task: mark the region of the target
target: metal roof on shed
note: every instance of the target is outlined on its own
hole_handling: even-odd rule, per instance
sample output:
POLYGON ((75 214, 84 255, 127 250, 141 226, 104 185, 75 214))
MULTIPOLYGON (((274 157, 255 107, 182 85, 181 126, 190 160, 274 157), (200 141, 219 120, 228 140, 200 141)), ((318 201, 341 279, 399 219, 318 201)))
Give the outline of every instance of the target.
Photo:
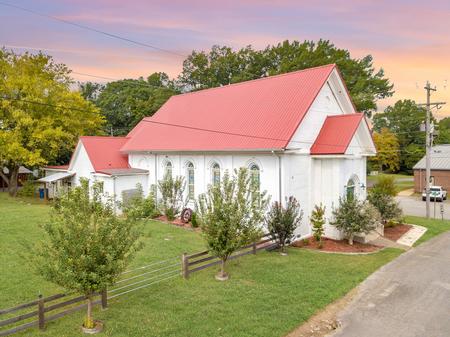
MULTIPOLYGON (((450 170, 450 144, 444 144, 442 145, 438 145, 433 147, 431 153, 431 170, 450 170)), ((426 160, 425 156, 414 165, 413 169, 426 169, 426 160)))

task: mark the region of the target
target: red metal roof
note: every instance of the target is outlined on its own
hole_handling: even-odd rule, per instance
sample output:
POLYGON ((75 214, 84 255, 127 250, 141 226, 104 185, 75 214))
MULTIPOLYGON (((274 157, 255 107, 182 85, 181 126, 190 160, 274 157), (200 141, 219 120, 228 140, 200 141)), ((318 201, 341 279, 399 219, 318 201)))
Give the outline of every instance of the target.
POLYGON ((337 154, 344 154, 346 151, 354 135, 364 116, 362 113, 356 113, 354 114, 340 115, 327 117, 315 141, 310 150, 310 153, 314 155, 337 154))
POLYGON ((128 160, 128 156, 120 151, 121 147, 127 142, 127 137, 113 137, 91 136, 81 136, 80 140, 86 150, 90 160, 96 172, 99 172, 104 169, 119 169, 129 168, 128 160))
POLYGON ((123 152, 142 151, 209 151, 280 149, 285 148, 334 68, 333 64, 240 83, 173 96, 165 103, 153 117, 143 119, 128 135, 129 140, 122 148, 123 152))

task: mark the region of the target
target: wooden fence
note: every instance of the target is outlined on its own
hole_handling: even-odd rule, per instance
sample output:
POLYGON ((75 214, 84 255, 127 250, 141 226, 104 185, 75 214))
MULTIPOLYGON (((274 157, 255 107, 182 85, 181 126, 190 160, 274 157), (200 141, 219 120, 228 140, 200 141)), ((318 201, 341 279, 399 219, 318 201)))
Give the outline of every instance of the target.
MULTIPOLYGON (((73 294, 57 294, 47 297, 39 296, 37 300, 21 304, 12 308, 0 310, 0 336, 5 336, 34 327, 38 327, 43 330, 47 322, 55 320, 69 314, 87 307, 86 296, 77 296, 73 294)), ((138 268, 124 272, 114 286, 100 293, 96 293, 93 303, 95 305, 101 304, 101 308, 105 309, 108 304, 108 300, 152 285, 175 277, 180 277, 181 272, 179 255, 170 259, 154 262, 138 268)))
MULTIPOLYGON (((211 255, 208 250, 188 255, 186 253, 182 255, 182 275, 186 280, 190 274, 221 263, 221 260, 215 256, 211 255)), ((275 248, 278 246, 276 242, 275 244, 269 233, 261 237, 261 241, 250 244, 242 247, 230 256, 228 259, 229 260, 235 259, 249 254, 256 254, 257 251, 263 249, 270 250, 275 248)))
MULTIPOLYGON (((208 250, 193 254, 183 254, 180 262, 179 255, 166 260, 153 262, 147 265, 130 270, 124 272, 114 285, 103 292, 94 294, 95 298, 93 302, 94 306, 100 304, 103 309, 107 308, 108 300, 170 279, 182 276, 187 279, 191 273, 216 265, 222 262, 216 257, 210 255, 208 250)), ((86 297, 72 294, 57 294, 47 297, 39 296, 37 300, 21 304, 12 308, 0 310, 0 336, 5 336, 33 327, 38 327, 43 331, 46 323, 87 307, 86 297)), ((265 249, 269 250, 278 247, 268 235, 264 235, 261 241, 244 246, 230 256, 229 260, 250 254, 256 254, 257 250, 265 249)))
MULTIPOLYGON (((0 336, 4 336, 36 326, 38 326, 41 330, 45 329, 45 323, 52 321, 76 311, 86 308, 87 303, 85 303, 74 306, 73 305, 85 301, 87 297, 83 296, 74 297, 60 302, 59 299, 70 297, 70 295, 62 294, 57 294, 45 298, 41 295, 39 295, 38 299, 30 302, 19 305, 15 307, 3 310, 0 310, 0 316, 20 312, 26 309, 33 311, 20 314, 0 321, 0 327, 11 325, 15 323, 27 320, 28 322, 8 329, 0 331, 0 336), (55 313, 58 309, 62 309, 66 309, 55 313), (38 319, 30 320, 33 318, 37 318, 38 319), (53 312, 49 316, 49 312, 53 312)), ((107 307, 107 295, 105 290, 104 292, 94 294, 95 297, 101 297, 98 299, 93 301, 93 304, 101 304, 103 309, 107 307)))

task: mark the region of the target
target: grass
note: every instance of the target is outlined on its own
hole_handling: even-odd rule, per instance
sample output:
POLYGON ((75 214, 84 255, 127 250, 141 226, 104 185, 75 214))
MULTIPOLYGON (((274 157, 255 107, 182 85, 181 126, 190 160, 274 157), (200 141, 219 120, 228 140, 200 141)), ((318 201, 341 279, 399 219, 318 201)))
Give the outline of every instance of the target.
POLYGON ((427 228, 427 230, 424 234, 414 245, 416 246, 446 231, 450 230, 450 221, 448 220, 426 219, 426 218, 411 216, 406 216, 405 221, 406 223, 419 225, 427 228))
MULTIPOLYGON (((99 336, 178 336, 183 337, 230 336, 283 336, 305 321, 316 312, 345 294, 381 266, 398 256, 402 252, 394 249, 387 249, 374 254, 358 256, 328 254, 300 249, 290 248, 288 256, 284 257, 275 252, 260 252, 232 261, 229 266, 230 280, 223 283, 214 280, 215 268, 210 268, 194 274, 187 280, 177 278, 145 288, 110 301, 109 309, 105 311, 95 310, 94 317, 105 321, 105 331, 99 336)), ((6 195, 0 193, 0 212, 2 220, 0 227, 1 258, 6 264, 0 275, 0 302, 6 307, 28 300, 34 299, 39 291, 48 296, 61 290, 32 273, 31 268, 20 256, 23 244, 30 243, 42 238, 42 231, 38 225, 48 219, 49 209, 44 205, 9 199, 6 195)), ((204 244, 199 234, 166 224, 151 221, 146 224, 144 231, 145 248, 139 253, 132 265, 139 266, 149 262, 204 249, 204 244)), ((78 312, 48 324, 46 330, 41 332, 36 329, 30 329, 15 336, 54 336, 63 337, 80 336, 80 326, 84 313, 78 312)))
POLYGON ((398 174, 387 174, 384 173, 374 176, 367 175, 367 182, 370 183, 376 183, 379 176, 388 176, 394 178, 394 182, 397 192, 397 193, 401 191, 414 188, 414 182, 413 177, 412 175, 398 174), (411 180, 404 181, 404 179, 409 179, 411 180))

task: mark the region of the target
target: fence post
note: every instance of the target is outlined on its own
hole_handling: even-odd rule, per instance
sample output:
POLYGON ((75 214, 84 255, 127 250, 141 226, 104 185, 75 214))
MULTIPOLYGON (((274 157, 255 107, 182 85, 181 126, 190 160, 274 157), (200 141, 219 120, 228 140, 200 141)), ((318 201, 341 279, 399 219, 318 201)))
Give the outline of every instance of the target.
POLYGON ((107 301, 107 290, 105 287, 105 289, 101 291, 101 305, 103 310, 107 309, 108 304, 107 301))
POLYGON ((188 266, 189 261, 188 257, 186 253, 183 253, 182 256, 182 275, 184 279, 188 279, 189 275, 189 264, 188 266))
POLYGON ((39 294, 38 305, 38 316, 39 328, 40 330, 44 330, 45 329, 45 325, 44 308, 44 300, 42 294, 39 294))
POLYGON ((252 253, 255 254, 256 254, 257 249, 257 245, 256 240, 254 243, 253 241, 252 248, 252 253))

